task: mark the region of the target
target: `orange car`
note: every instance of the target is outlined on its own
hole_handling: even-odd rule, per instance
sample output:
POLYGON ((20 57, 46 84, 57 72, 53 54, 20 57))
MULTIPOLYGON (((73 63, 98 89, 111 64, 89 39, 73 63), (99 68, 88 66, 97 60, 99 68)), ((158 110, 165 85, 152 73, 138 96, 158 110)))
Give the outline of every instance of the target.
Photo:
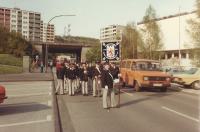
POLYGON ((171 77, 167 74, 161 71, 161 65, 159 61, 142 59, 130 59, 126 60, 123 60, 121 63, 121 76, 123 81, 125 85, 133 85, 136 91, 140 91, 142 87, 143 88, 158 88, 161 90, 159 91, 165 92, 167 91, 167 87, 170 87, 171 79, 171 77))

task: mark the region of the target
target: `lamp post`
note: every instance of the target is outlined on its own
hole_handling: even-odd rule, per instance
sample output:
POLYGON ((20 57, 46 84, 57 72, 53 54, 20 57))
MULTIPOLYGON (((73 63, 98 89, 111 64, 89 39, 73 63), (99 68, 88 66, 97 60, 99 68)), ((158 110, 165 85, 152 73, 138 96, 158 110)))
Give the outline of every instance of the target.
POLYGON ((45 72, 47 72, 48 64, 48 50, 47 37, 48 26, 52 20, 59 17, 70 16, 77 16, 75 15, 58 15, 53 17, 48 21, 46 29, 46 39, 45 52, 45 72))

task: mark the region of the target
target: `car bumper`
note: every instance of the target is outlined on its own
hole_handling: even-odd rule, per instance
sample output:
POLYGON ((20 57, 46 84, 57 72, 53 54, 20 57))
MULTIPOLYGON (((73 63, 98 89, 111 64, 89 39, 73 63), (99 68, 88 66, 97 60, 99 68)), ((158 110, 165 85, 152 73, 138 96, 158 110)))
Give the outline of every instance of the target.
POLYGON ((169 87, 172 85, 169 83, 164 83, 156 82, 153 82, 146 84, 147 83, 141 84, 141 87, 148 88, 160 88, 165 87, 169 87))

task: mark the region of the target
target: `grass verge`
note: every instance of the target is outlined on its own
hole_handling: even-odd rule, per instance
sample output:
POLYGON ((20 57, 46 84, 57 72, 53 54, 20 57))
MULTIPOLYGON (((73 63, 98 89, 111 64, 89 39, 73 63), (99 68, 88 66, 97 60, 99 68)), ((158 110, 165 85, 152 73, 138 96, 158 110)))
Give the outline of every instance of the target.
POLYGON ((22 67, 12 66, 4 65, 0 65, 0 74, 13 74, 22 73, 22 67))

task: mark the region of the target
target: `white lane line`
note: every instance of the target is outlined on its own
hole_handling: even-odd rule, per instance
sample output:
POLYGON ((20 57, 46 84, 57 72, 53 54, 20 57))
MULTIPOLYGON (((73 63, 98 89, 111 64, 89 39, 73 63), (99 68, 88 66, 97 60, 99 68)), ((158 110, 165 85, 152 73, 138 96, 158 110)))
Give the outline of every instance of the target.
POLYGON ((52 116, 50 115, 48 115, 46 119, 47 121, 51 121, 52 120, 52 116))
POLYGON ((128 93, 122 90, 119 90, 122 92, 130 96, 133 96, 133 94, 128 93))
POLYGON ((35 124, 39 123, 43 123, 52 121, 52 116, 50 115, 48 115, 45 120, 38 120, 34 121, 22 122, 18 123, 4 124, 0 125, 0 128, 7 127, 17 126, 24 125, 35 124))
POLYGON ((49 99, 48 103, 47 103, 49 107, 52 106, 52 101, 50 100, 49 99))
POLYGON ((194 121, 197 122, 199 122, 199 119, 194 118, 185 114, 181 113, 171 109, 164 106, 162 106, 162 109, 169 111, 183 117, 194 121))
POLYGON ((26 94, 12 95, 6 95, 9 97, 22 97, 35 96, 45 95, 49 95, 49 93, 45 93, 47 92, 43 93, 39 93, 31 94, 26 94))

